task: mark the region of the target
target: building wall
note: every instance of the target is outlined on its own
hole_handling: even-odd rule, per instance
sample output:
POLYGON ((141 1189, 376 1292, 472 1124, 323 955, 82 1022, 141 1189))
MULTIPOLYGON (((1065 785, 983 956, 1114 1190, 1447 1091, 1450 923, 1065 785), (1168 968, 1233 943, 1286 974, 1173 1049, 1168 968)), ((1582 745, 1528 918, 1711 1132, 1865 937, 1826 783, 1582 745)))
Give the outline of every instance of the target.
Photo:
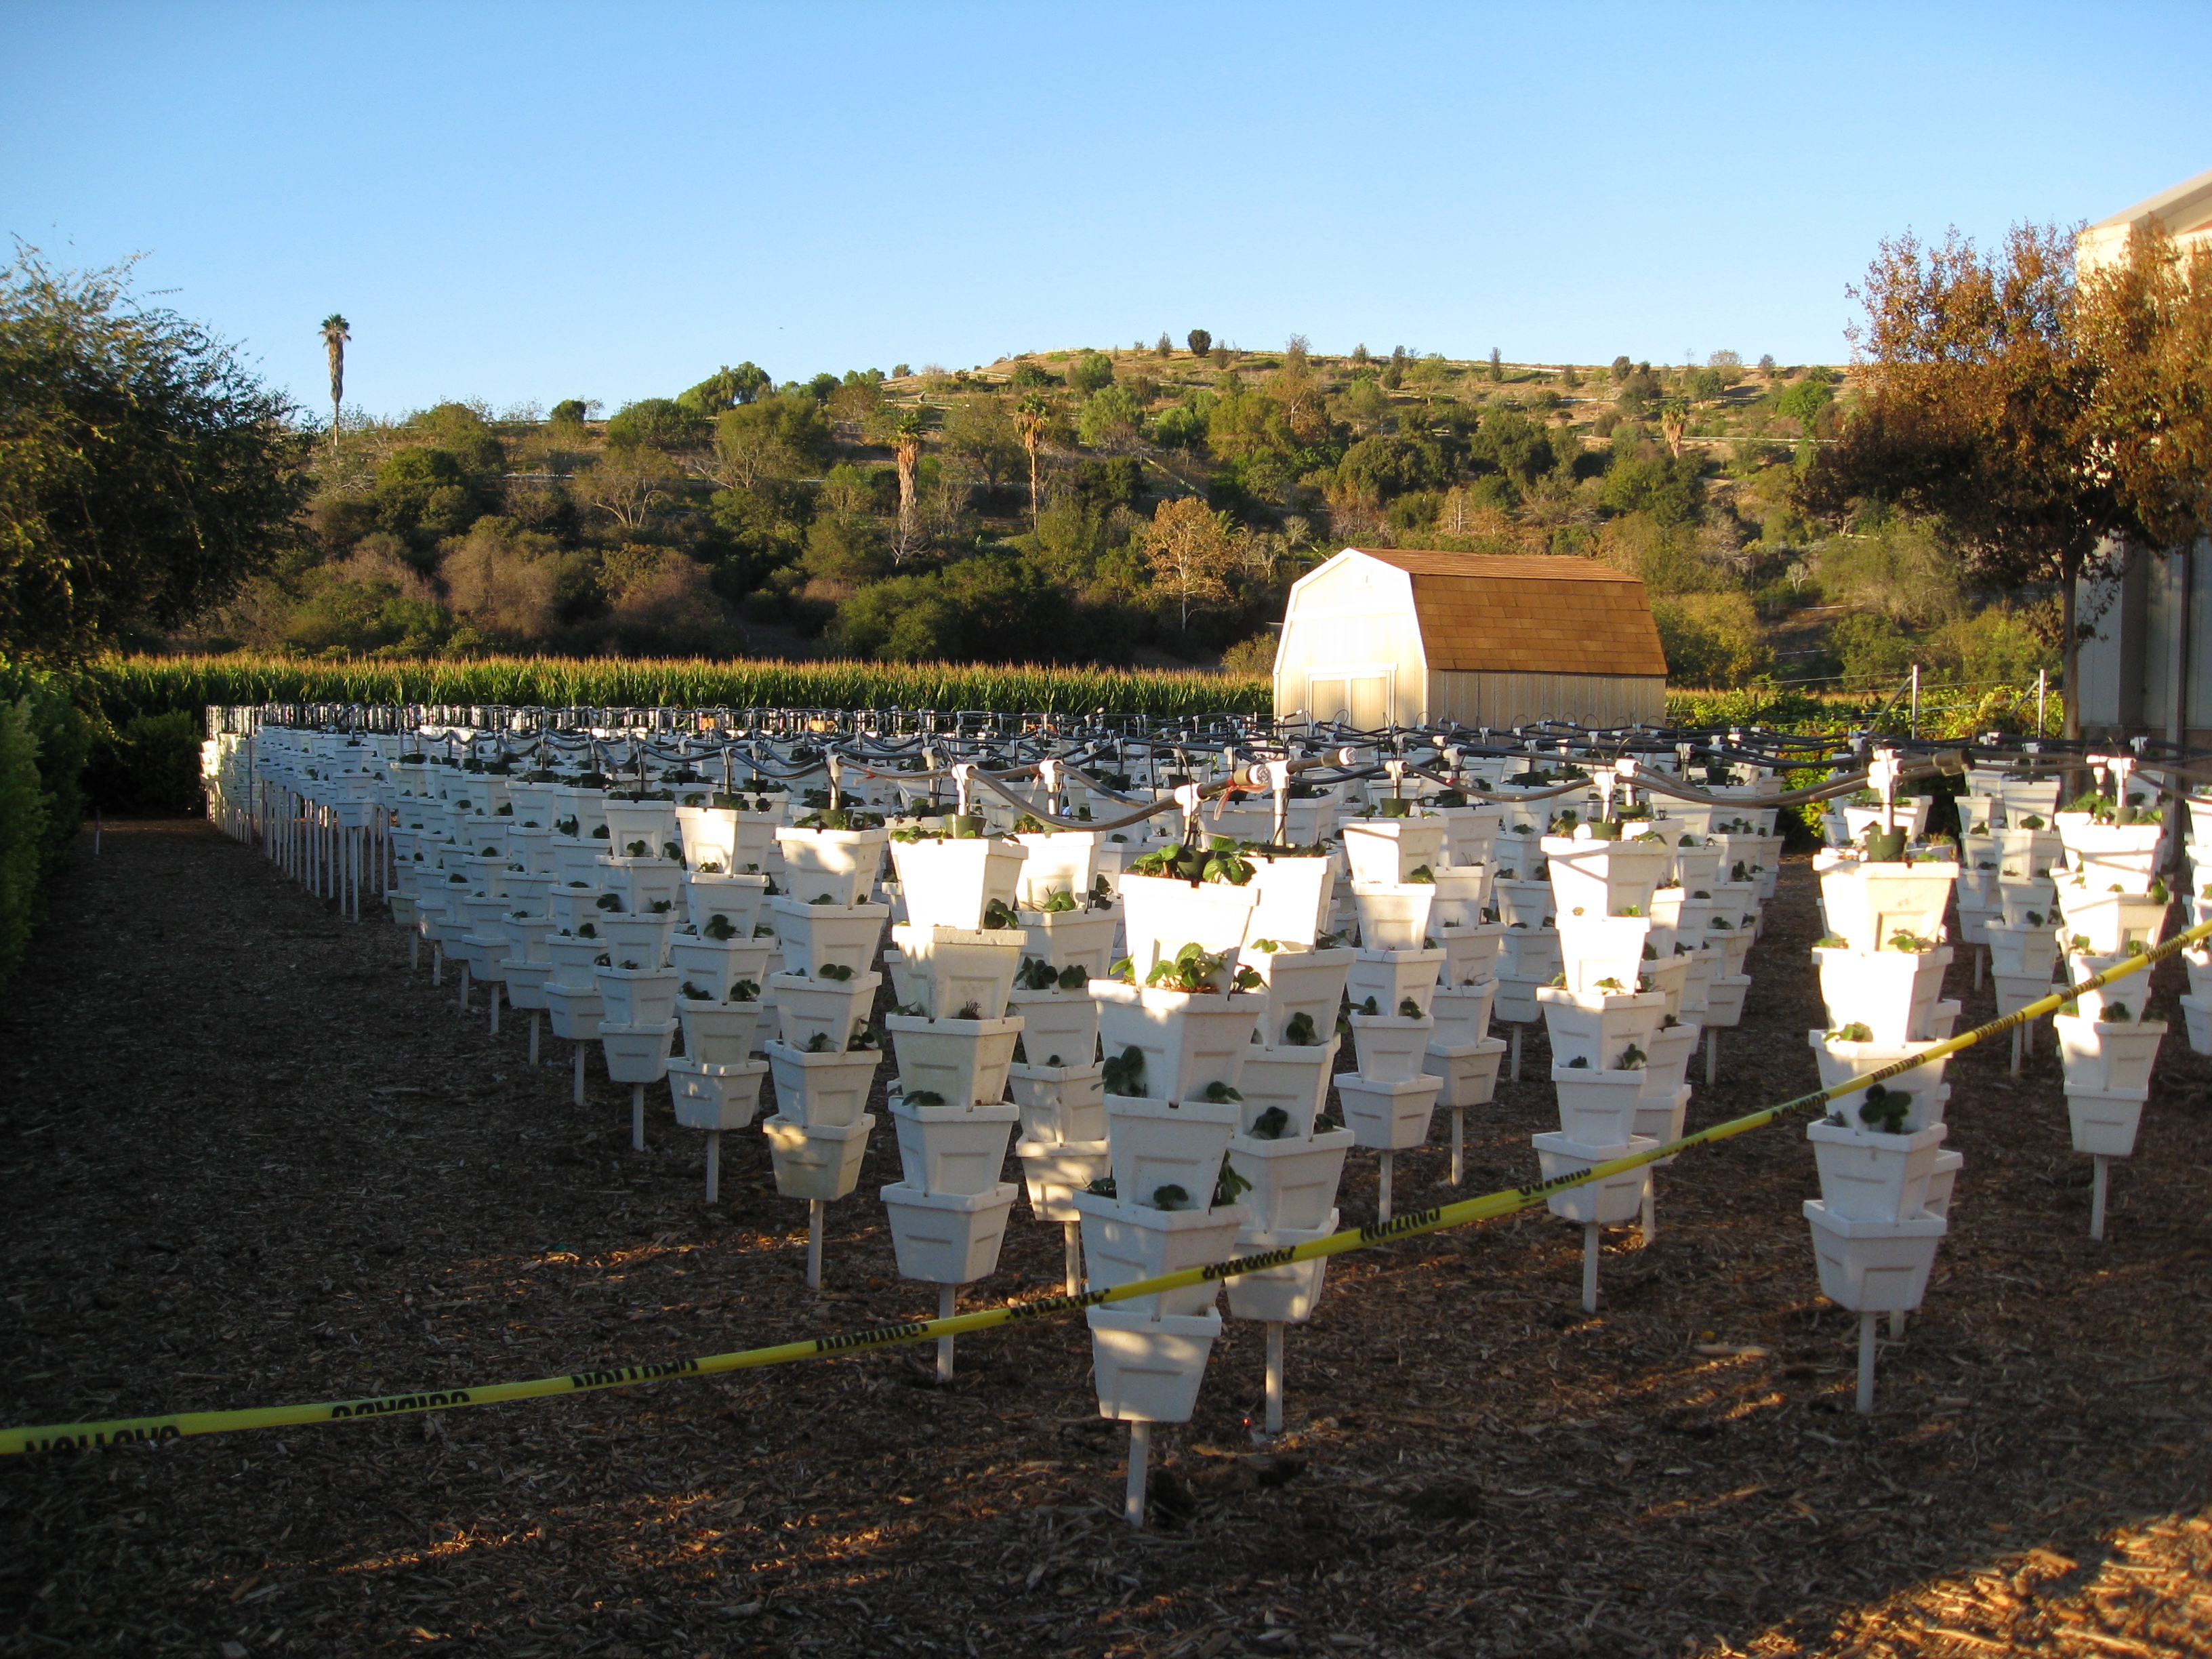
POLYGON ((1665 712, 1665 680, 1658 677, 1559 673, 1442 672, 1431 675, 1428 703, 1431 719, 1450 719, 1466 726, 1500 729, 1550 720, 1566 720, 1593 727, 1662 722, 1665 712))
POLYGON ((2084 733, 2114 736, 2149 735, 2179 741, 2201 741, 2212 735, 2212 544, 2200 544, 2194 551, 2166 556, 2131 549, 2119 576, 2081 585, 2077 602, 2083 622, 2094 629, 2080 649, 2081 716, 2084 733))
POLYGON ((1403 572, 1363 557, 1340 556, 1295 586, 1287 608, 1275 665, 1275 712, 1281 718, 1301 711, 1322 721, 1341 717, 1361 727, 1419 723, 1426 717, 1428 683, 1409 577, 1403 572))

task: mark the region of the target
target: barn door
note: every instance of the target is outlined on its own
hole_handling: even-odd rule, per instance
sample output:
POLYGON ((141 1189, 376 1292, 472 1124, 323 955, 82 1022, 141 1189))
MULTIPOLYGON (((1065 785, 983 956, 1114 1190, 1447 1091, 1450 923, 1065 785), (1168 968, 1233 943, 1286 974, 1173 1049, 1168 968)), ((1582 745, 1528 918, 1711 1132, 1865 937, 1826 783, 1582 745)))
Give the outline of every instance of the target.
POLYGON ((1306 708, 1312 718, 1325 722, 1341 720, 1355 727, 1370 730, 1384 726, 1391 721, 1395 669, 1383 667, 1316 671, 1308 675, 1306 708))

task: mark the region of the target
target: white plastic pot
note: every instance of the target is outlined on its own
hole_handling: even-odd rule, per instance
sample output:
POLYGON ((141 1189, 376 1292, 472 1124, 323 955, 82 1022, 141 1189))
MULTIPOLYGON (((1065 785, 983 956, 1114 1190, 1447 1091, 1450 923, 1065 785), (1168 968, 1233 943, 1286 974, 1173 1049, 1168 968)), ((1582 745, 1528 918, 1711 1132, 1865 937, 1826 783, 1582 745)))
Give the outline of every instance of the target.
POLYGON ((1175 957, 1186 944, 1195 943, 1208 954, 1228 954, 1233 961, 1243 949, 1259 893, 1254 888, 1217 882, 1190 883, 1172 878, 1124 875, 1120 883, 1120 897, 1127 948, 1140 981, 1159 959, 1175 957))
POLYGON ((737 937, 750 939, 766 903, 765 893, 769 878, 763 875, 702 874, 694 872, 686 876, 684 884, 685 911, 692 927, 703 931, 717 914, 724 917, 737 937))
POLYGON ((1419 816, 1345 819, 1341 825, 1343 844, 1354 882, 1402 884, 1418 866, 1435 867, 1442 863, 1446 832, 1444 819, 1413 808, 1419 816))
POLYGON ((2049 926, 2010 925, 1991 922, 1986 931, 1990 956, 1990 969, 1993 973, 2012 975, 2039 975, 2047 982, 2057 957, 2057 937, 2049 926))
POLYGON ((874 1049, 807 1054, 771 1040, 761 1045, 769 1062, 781 1115, 792 1122, 812 1127, 845 1128, 861 1119, 881 1054, 874 1049))
POLYGON ((512 1007, 522 1010, 542 1010, 546 1006, 544 989, 552 972, 550 963, 534 963, 507 958, 498 963, 507 1002, 512 1007))
POLYGON ((1592 1070, 1617 1069, 1623 1054, 1632 1046, 1650 1053, 1650 1042, 1665 1015, 1664 999, 1656 992, 1626 995, 1576 993, 1546 986, 1534 994, 1546 1021, 1555 1066, 1565 1066, 1579 1058, 1592 1070))
POLYGON ((611 850, 621 854, 631 843, 644 841, 648 849, 645 856, 658 858, 664 856, 663 847, 678 840, 676 805, 672 801, 619 799, 611 796, 605 800, 602 807, 611 850))
POLYGON ((1441 1080, 1437 1105, 1457 1109, 1487 1104, 1493 1099, 1501 1061, 1509 1047, 1504 1038, 1486 1038, 1473 1043, 1431 1042, 1423 1058, 1423 1072, 1441 1080))
POLYGON ((771 975, 767 982, 776 1012, 778 1039, 787 1047, 806 1050, 817 1036, 825 1036, 834 1050, 844 1050, 860 1026, 866 1024, 883 975, 871 973, 841 981, 787 973, 771 975))
POLYGON ((705 1062, 721 1066, 749 1063, 762 1011, 758 1002, 719 1003, 679 998, 676 1007, 684 1030, 684 1057, 692 1063, 705 1062))
POLYGON ((1806 1135, 1814 1146, 1824 1204, 1830 1217, 1855 1221, 1899 1222, 1917 1215, 1925 1208, 1929 1185, 1948 1126, 1940 1123, 1913 1132, 1893 1134, 1818 1121, 1808 1126, 1806 1135))
POLYGON ((719 1063, 688 1058, 672 1058, 665 1063, 676 1121, 680 1127, 718 1132, 742 1128, 752 1122, 760 1102, 762 1082, 769 1069, 765 1060, 743 1060, 733 1063, 719 1063))
POLYGON ((2168 1026, 2163 1022, 2142 1021, 2109 1023, 2061 1014, 2053 1017, 2066 1086, 2094 1093, 2148 1090, 2158 1049, 2168 1026))
POLYGON ((1492 884, 1492 898, 1501 922, 1508 927, 1524 927, 1529 930, 1549 925, 1556 909, 1551 885, 1547 881, 1513 879, 1500 876, 1492 884))
POLYGON ((1830 932, 1844 937, 1852 950, 1868 952, 1887 950, 1893 937, 1902 933, 1928 939, 1938 938, 1958 869, 1955 864, 1862 863, 1834 869, 1821 876, 1822 899, 1830 932))
POLYGON ((675 1006, 681 976, 676 971, 657 967, 630 969, 615 966, 594 969, 595 986, 603 1001, 603 1022, 617 1026, 675 1026, 675 1006))
POLYGON ((1333 1035, 1322 1046, 1253 1047, 1245 1059, 1238 1088, 1242 1094, 1241 1121, 1245 1132, 1268 1109, 1279 1108, 1289 1120, 1283 1138, 1300 1140, 1311 1135, 1313 1122, 1323 1107, 1341 1039, 1333 1035))
POLYGON ((833 907, 849 909, 864 902, 872 890, 885 846, 890 845, 888 830, 838 830, 779 826, 774 831, 775 844, 785 866, 787 890, 803 904, 827 893, 833 907))
POLYGON ((1381 884, 1353 882, 1352 891, 1362 946, 1372 950, 1412 950, 1424 948, 1435 889, 1427 883, 1381 884))
POLYGON ((1025 1185, 1036 1220, 1063 1223, 1080 1220, 1073 1197, 1110 1169, 1109 1143, 1102 1138, 1089 1141, 1048 1141, 1024 1139, 1015 1142, 1014 1153, 1022 1164, 1025 1185))
POLYGON ((1022 958, 1024 937, 1018 929, 968 930, 908 924, 895 930, 894 936, 921 1005, 932 1018, 958 1017, 971 1006, 983 1018, 1002 1017, 1022 958))
POLYGON ((1093 1342, 1094 1380, 1101 1417, 1115 1420, 1173 1423, 1189 1421, 1213 1342, 1220 1334, 1223 1316, 1212 1306, 1198 1315, 1156 1318, 1122 1311, 1125 1304, 1085 1310, 1093 1342))
MULTIPOLYGON (((1650 1176, 1650 1165, 1644 1166, 1547 1194, 1547 1206, 1555 1217, 1582 1224, 1618 1225, 1638 1218, 1650 1176)), ((1580 1173, 1598 1164, 1650 1148, 1658 1143, 1632 1138, 1615 1145, 1594 1145, 1580 1142, 1563 1133, 1540 1133, 1531 1138, 1539 1158, 1541 1179, 1547 1182, 1580 1173)))
MULTIPOLYGON (((1657 1093, 1648 1091, 1640 1096, 1632 1129, 1631 1139, 1639 1139, 1665 1144, 1680 1138, 1684 1129, 1687 1108, 1692 1091, 1689 1086, 1684 1085, 1657 1093)), ((1656 1161, 1653 1169, 1666 1167, 1674 1162, 1679 1154, 1656 1161)))
MULTIPOLYGON (((1328 1257, 1317 1256, 1304 1261, 1291 1262, 1225 1279, 1228 1311, 1234 1318, 1294 1325, 1310 1321, 1325 1286, 1328 1257)), ((1338 1230, 1340 1216, 1334 1208, 1318 1226, 1309 1229, 1267 1229, 1251 1225, 1239 1231, 1234 1254, 1241 1258, 1320 1240, 1338 1230)))
POLYGON ((1007 908, 1013 908, 1029 847, 1018 841, 981 837, 890 842, 891 856, 906 902, 908 926, 981 929, 986 908, 994 898, 1007 908))
POLYGON ((2184 1016, 2188 1045, 2194 1053, 2212 1054, 2212 999, 2193 994, 2182 996, 2178 1000, 2184 1016))
POLYGON ((1300 1139, 1265 1139, 1241 1133, 1231 1139, 1229 1150, 1232 1168, 1252 1185, 1239 1200, 1249 1212, 1252 1225, 1273 1229, 1320 1226, 1334 1202, 1346 1156, 1357 1140, 1351 1130, 1328 1130, 1300 1139))
POLYGON ((779 1193, 787 1198, 832 1202, 850 1194, 857 1185, 874 1115, 864 1113, 842 1124, 808 1124, 779 1114, 764 1121, 762 1127, 770 1151, 774 1176, 779 1193))
POLYGON ((2010 927, 2033 927, 2048 930, 2056 923, 2057 902, 2057 883, 2048 878, 2033 879, 2002 878, 1996 883, 1996 896, 2004 924, 2010 927))
POLYGON ((1956 1178, 1964 1164, 1963 1154, 1946 1148, 1939 1151, 1933 1167, 1925 1206, 1926 1212, 1947 1218, 1954 1194, 1956 1178))
POLYGON ((1648 918, 1654 890, 1673 865, 1672 850, 1663 842, 1631 839, 1605 841, 1580 837, 1546 836, 1540 844, 1547 865, 1556 912, 1563 924, 1578 907, 1589 920, 1623 916, 1632 907, 1648 918))
POLYGON ((1940 992, 1943 973, 1953 955, 1948 947, 1925 952, 1878 951, 1817 946, 1813 951, 1831 1029, 1857 1022, 1868 1025, 1876 1042, 1896 1043, 1920 1040, 1940 992))
POLYGON ((2075 1152, 2108 1157, 2131 1157, 2149 1091, 2148 1088, 2093 1090, 2069 1085, 2064 1090, 2075 1152))
POLYGON ((2148 949, 2162 940, 2168 901, 2144 894, 2092 892, 2062 884, 2058 896, 2064 908, 2064 927, 2067 933, 2087 938, 2091 951, 2102 955, 2118 955, 2133 943, 2148 949))
POLYGON ((1020 913, 1024 956, 1042 959, 1059 969, 1078 965, 1091 978, 1106 977, 1115 957, 1114 941, 1119 913, 1112 908, 1049 913, 1025 909, 1020 913))
POLYGON ((895 1097, 891 1105, 905 1184, 921 1192, 969 1195, 996 1190, 1019 1111, 1012 1104, 914 1106, 895 1097))
POLYGON ((893 1239, 897 1267, 901 1277, 942 1285, 962 1285, 982 1279, 996 1269, 1012 1205, 1021 1188, 1012 1182, 996 1183, 986 1190, 967 1194, 918 1189, 908 1182, 885 1186, 879 1190, 893 1239))
POLYGON ((1092 981, 1091 994, 1099 1005, 1101 1049, 1109 1060, 1133 1048, 1143 1052, 1145 1089, 1153 1098, 1193 1103, 1215 1083, 1236 1089, 1265 1000, 1255 994, 1188 994, 1130 986, 1117 981, 1092 981))
MULTIPOLYGON (((1830 1038, 1823 1031, 1810 1031, 1807 1036, 1818 1067, 1823 1090, 1845 1085, 1899 1061, 1911 1058, 1934 1046, 1930 1041, 1894 1044, 1830 1038)), ((1943 1121, 1943 1079, 1948 1055, 1923 1063, 1883 1082, 1885 1090, 1910 1095, 1912 1103, 1905 1121, 1905 1131, 1913 1132, 1943 1121)), ((1838 1097, 1832 1105, 1853 1128, 1859 1127, 1863 1091, 1838 1097)))
POLYGON ((2060 814, 2059 830, 2067 854, 2091 888, 2102 891, 2117 884, 2124 892, 2137 894, 2147 892, 2156 869, 2163 830, 2160 824, 2113 825, 2073 822, 2077 815, 2060 814))
POLYGON ((1507 811, 1504 805, 1486 803, 1461 807, 1429 807, 1430 811, 1443 819, 1446 826, 1445 860, 1450 866, 1470 866, 1486 864, 1491 858, 1507 811))
POLYGON ((1022 1031, 1020 1020, 1004 1018, 985 1020, 943 1019, 933 1021, 919 1017, 891 1015, 884 1023, 894 1048, 902 1094, 909 1097, 927 1091, 941 1097, 946 1109, 981 1104, 994 1105, 1004 1098, 1015 1041, 1022 1031))
POLYGON ((1177 1106, 1162 1099, 1109 1095, 1104 1099, 1116 1190, 1132 1202, 1146 1204, 1163 1186, 1180 1187, 1194 1206, 1208 1203, 1218 1182, 1220 1161, 1240 1118, 1237 1103, 1194 1101, 1177 1106))
POLYGON ((619 898, 622 915, 651 915, 678 910, 683 903, 682 889, 683 866, 677 860, 658 858, 603 855, 598 860, 597 877, 601 888, 619 898))
POLYGON ((1568 989, 1579 993, 1596 993, 1599 981, 1610 979, 1631 992, 1649 965, 1643 957, 1652 926, 1649 918, 1601 918, 1577 916, 1562 909, 1556 924, 1568 989))
POLYGON ((777 948, 770 940, 738 938, 721 942, 691 935, 672 934, 668 952, 670 964, 682 981, 713 993, 715 1000, 727 1001, 733 986, 740 981, 763 987, 769 976, 770 958, 777 948))
POLYGON ((1107 1131, 1103 1084, 1103 1064, 1095 1062, 1086 1066, 1058 1067, 1014 1064, 1008 1067, 1007 1090, 1020 1113, 1024 1139, 1046 1146, 1063 1142, 1104 1144, 1107 1131))
POLYGON ((1437 988, 1431 995, 1429 1008, 1437 1027, 1430 1041, 1431 1045, 1462 1046, 1481 1042, 1487 1037, 1492 1010, 1499 983, 1495 978, 1485 978, 1475 981, 1437 988))
POLYGON ((1493 923, 1463 928, 1445 925, 1433 937, 1446 956, 1438 975, 1439 987, 1455 988, 1488 982, 1494 978, 1502 954, 1505 932, 1504 924, 1493 923))
POLYGON ((1096 861, 1097 832, 1081 830, 1024 834, 1013 839, 1026 850, 1026 860, 1017 867, 1020 908, 1035 909, 1056 893, 1067 893, 1081 904, 1092 892, 1096 861))
POLYGON ((1473 928, 1484 925, 1483 911, 1489 906, 1496 866, 1489 863, 1439 866, 1432 870, 1434 892, 1432 922, 1437 927, 1473 928))
POLYGON ((735 810, 678 804, 675 811, 677 828, 686 867, 696 872, 705 863, 719 864, 725 873, 738 869, 738 819, 735 810))
POLYGON ((1406 1000, 1411 1000, 1426 1014, 1437 989, 1437 973, 1446 957, 1440 949, 1413 951, 1379 951, 1362 949, 1356 951, 1347 975, 1346 994, 1356 1008, 1372 997, 1378 1014, 1394 1014, 1406 1000))
POLYGON ((618 961, 628 958, 656 967, 665 964, 670 941, 679 916, 677 913, 643 915, 611 915, 601 917, 598 929, 607 942, 607 949, 618 961))
POLYGON ((782 967, 787 971, 801 969, 817 977, 823 964, 835 963, 862 975, 872 969, 890 908, 875 902, 846 906, 811 904, 787 896, 768 900, 769 913, 781 947, 782 967))
POLYGON ((1350 1016, 1359 1076, 1372 1082, 1397 1082, 1421 1077, 1424 1053, 1436 1030, 1436 1021, 1429 1015, 1413 1018, 1391 1014, 1368 1015, 1355 1013, 1350 1016))
POLYGON ((598 1030, 610 1079, 618 1083, 641 1084, 657 1082, 665 1075, 678 1023, 672 1017, 663 1023, 629 1024, 602 1020, 598 1030))
MULTIPOLYGON (((1087 1287, 1096 1291, 1227 1260, 1233 1253, 1237 1232, 1249 1218, 1243 1205, 1229 1205, 1212 1209, 1164 1211, 1139 1203, 1081 1191, 1073 1195, 1080 1219, 1087 1287)), ((1218 1297, 1218 1282, 1207 1282, 1114 1303, 1113 1307, 1147 1317, 1190 1315, 1212 1309, 1218 1297)))
POLYGON ((1644 1079, 1641 1069, 1601 1071, 1554 1064, 1551 1077, 1557 1093, 1561 1133, 1577 1143, 1597 1146, 1625 1145, 1632 1133, 1644 1079))
POLYGON ((1910 1312, 1923 1303, 1936 1250, 1948 1229, 1946 1218, 1926 1212, 1895 1221, 1851 1220, 1832 1213, 1823 1200, 1805 1200, 1802 1211, 1811 1227, 1821 1292, 1836 1306, 1855 1312, 1910 1312))
POLYGON ((1046 991, 1015 989, 1010 994, 1008 1010, 1022 1021, 1022 1046, 1029 1065, 1055 1069, 1090 1066, 1097 1056, 1098 1005, 1085 991, 1046 991))
POLYGON ((1423 1073, 1401 1080, 1378 1080, 1349 1073, 1338 1077, 1336 1085, 1346 1125, 1360 1147, 1380 1150, 1405 1150, 1426 1144, 1443 1079, 1423 1073))
POLYGON ((1348 947, 1318 951, 1308 950, 1246 951, 1239 961, 1259 974, 1264 983, 1266 1003, 1260 1030, 1262 1043, 1282 1044, 1288 1024, 1303 1012, 1311 1022, 1316 1035, 1325 1038, 1333 1031, 1355 954, 1348 947))
POLYGON ((603 1011, 602 1000, 596 988, 581 989, 550 983, 544 988, 545 1007, 554 1036, 562 1040, 575 1042, 594 1041, 599 1037, 598 1028, 603 1011))

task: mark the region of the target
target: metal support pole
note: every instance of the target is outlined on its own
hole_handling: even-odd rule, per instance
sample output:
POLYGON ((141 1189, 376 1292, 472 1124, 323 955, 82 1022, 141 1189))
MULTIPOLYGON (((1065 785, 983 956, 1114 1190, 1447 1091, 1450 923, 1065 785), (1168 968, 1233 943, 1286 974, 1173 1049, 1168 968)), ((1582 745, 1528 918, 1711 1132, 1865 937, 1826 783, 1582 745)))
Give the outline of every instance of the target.
POLYGON ((1264 1420, 1266 1431, 1270 1435, 1279 1434, 1283 1427, 1284 1361, 1285 1354, 1285 1324, 1275 1320, 1266 1323, 1265 1411, 1264 1420))
POLYGON ((1861 1415, 1871 1415, 1875 1408, 1875 1376, 1878 1342, 1877 1328, 1879 1315, 1866 1311, 1860 1316, 1856 1409, 1861 1415))
POLYGON ((646 1150, 644 1116, 643 1084, 632 1084, 631 1109, 634 1151, 642 1152, 646 1150))
MULTIPOLYGON (((938 1337, 936 1347, 936 1378, 940 1384, 949 1382, 954 1376, 954 1337, 949 1334, 938 1337)), ((938 1317, 941 1319, 951 1319, 957 1309, 957 1285, 939 1285, 938 1317)))
POLYGON ((1595 1314, 1597 1308, 1600 1255, 1600 1228, 1595 1223, 1583 1225, 1583 1305, 1586 1312, 1595 1314))
POLYGON ((1128 1525, 1141 1529, 1144 1524, 1152 1423, 1139 1420, 1129 1423, 1129 1433, 1124 1517, 1128 1525))
POLYGON ((2045 732, 2048 672, 2047 669, 2039 669, 2038 673, 2036 732, 2039 738, 2042 738, 2045 732))
POLYGON ((805 1281, 809 1290, 820 1290, 822 1283, 823 1237, 826 1205, 823 1200, 809 1200, 808 1240, 805 1281))

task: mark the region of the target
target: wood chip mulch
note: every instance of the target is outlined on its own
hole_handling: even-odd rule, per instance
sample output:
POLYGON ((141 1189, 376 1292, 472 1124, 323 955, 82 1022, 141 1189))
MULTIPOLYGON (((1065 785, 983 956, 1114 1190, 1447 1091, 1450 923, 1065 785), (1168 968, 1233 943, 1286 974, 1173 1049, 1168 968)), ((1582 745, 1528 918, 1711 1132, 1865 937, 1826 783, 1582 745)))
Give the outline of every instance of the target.
MULTIPOLYGON (((1320 1316, 1290 1336, 1290 1434, 1257 1443, 1262 1332, 1231 1321, 1191 1424, 1157 1432, 1153 1525, 1137 1534, 1119 1520, 1124 1435, 1097 1420, 1079 1321, 962 1340, 955 1384, 934 1388, 926 1347, 516 1405, 0 1461, 0 1648, 11 1654, 348 1655, 424 1650, 495 1656, 951 1655, 2173 1655, 2211 1650, 2212 1066, 2184 1047, 2169 963, 2158 997, 2173 1021, 2137 1155, 2116 1168, 2109 1243, 2087 1238, 2088 1160, 2072 1155, 2050 1040, 2015 1081, 2001 1047, 1953 1060, 1952 1141, 1968 1158, 1927 1306, 1883 1356, 1877 1415, 1852 1412, 1854 1319, 1820 1301, 1800 1201, 1818 1190, 1802 1134, 1780 1127, 1687 1156, 1662 1174, 1659 1237, 1608 1236, 1599 1316, 1580 1311, 1577 1232, 1540 1214, 1340 1257, 1320 1316)), ((893 1138, 879 1126, 860 1191, 830 1210, 828 1289, 804 1290, 805 1206, 775 1195, 757 1134, 726 1137, 723 1202, 702 1204, 703 1138, 678 1129, 655 1092, 647 1155, 629 1150, 628 1092, 595 1073, 587 1105, 570 1104, 566 1044, 531 1069, 515 1016, 497 1036, 409 964, 398 929, 343 919, 202 822, 109 825, 100 856, 81 846, 0 1018, 8 1335, 0 1420, 27 1424, 384 1394, 708 1353, 933 1313, 933 1291, 898 1279, 875 1188, 897 1177, 893 1138)), ((1813 881, 1793 860, 1756 950, 1750 1007, 1691 1121, 1729 1116, 1811 1085, 1813 881)), ((1528 1133, 1555 1125, 1547 1084, 1522 1082, 1469 1117, 1470 1193, 1529 1177, 1528 1133)), ((1055 1290, 1062 1241, 1022 1206, 981 1301, 1055 1290)), ((1445 1196, 1443 1117, 1431 1149, 1398 1159, 1401 1207, 1445 1196)), ((1375 1158, 1355 1154, 1341 1200, 1347 1225, 1373 1216, 1375 1158)), ((1962 962, 1951 976, 1972 1021, 1994 1012, 1962 962)), ((1540 1026, 1523 1075, 1546 1075, 1540 1026)))

